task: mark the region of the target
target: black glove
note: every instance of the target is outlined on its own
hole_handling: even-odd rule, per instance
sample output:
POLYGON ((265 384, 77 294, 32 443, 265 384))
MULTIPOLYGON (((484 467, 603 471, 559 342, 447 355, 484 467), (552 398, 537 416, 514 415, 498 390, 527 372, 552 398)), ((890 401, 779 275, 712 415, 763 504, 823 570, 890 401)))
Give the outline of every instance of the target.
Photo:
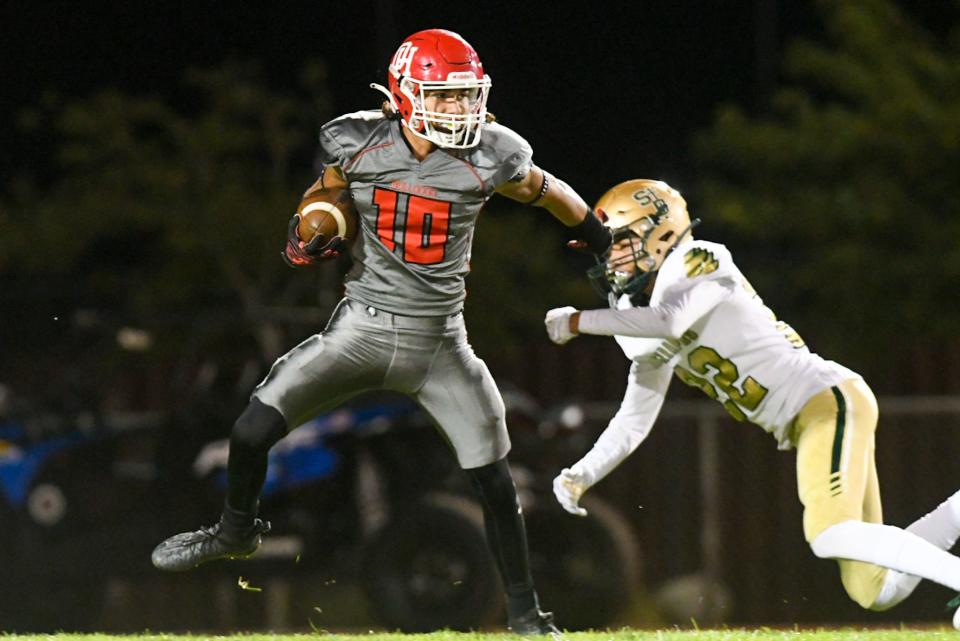
POLYGON ((305 244, 300 238, 297 231, 300 220, 299 214, 294 214, 288 226, 287 240, 285 248, 281 255, 285 263, 292 268, 314 265, 321 261, 338 257, 341 253, 344 245, 344 239, 341 235, 335 236, 325 243, 321 244, 323 240, 323 236, 317 236, 305 244))

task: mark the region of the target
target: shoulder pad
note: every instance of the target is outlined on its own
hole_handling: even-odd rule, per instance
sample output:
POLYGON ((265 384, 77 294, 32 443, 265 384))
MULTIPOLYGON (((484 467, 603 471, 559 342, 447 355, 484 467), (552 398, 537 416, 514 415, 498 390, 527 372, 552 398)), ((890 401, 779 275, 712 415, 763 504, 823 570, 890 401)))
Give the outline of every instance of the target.
POLYGON ((526 140, 511 129, 498 123, 494 122, 484 125, 480 143, 471 155, 473 159, 473 164, 479 167, 489 167, 493 170, 490 177, 490 182, 495 189, 517 175, 526 175, 532 166, 532 148, 526 140))
POLYGON ((379 109, 355 112, 343 115, 330 121, 321 127, 319 139, 320 147, 320 160, 327 165, 343 165, 358 151, 369 145, 372 139, 376 137, 379 129, 390 122, 379 109))
POLYGON ((701 240, 694 240, 680 244, 664 262, 657 278, 658 289, 685 282, 697 281, 707 279, 712 280, 726 278, 736 273, 737 269, 733 263, 729 250, 722 244, 701 240))
POLYGON ((347 143, 352 139, 361 140, 367 139, 372 131, 382 124, 388 122, 381 111, 359 111, 343 115, 328 122, 322 126, 321 133, 329 135, 342 144, 347 143))
POLYGON ((487 148, 502 158, 505 158, 519 151, 528 151, 532 157, 532 149, 527 141, 513 130, 497 122, 485 123, 479 147, 487 148))

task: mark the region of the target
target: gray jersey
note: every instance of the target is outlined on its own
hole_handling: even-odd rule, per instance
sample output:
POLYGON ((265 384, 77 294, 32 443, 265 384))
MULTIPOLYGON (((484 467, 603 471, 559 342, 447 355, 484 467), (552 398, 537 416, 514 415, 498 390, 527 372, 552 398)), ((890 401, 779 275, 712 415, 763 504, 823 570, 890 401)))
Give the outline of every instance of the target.
POLYGON ((414 316, 443 316, 461 311, 465 295, 465 284, 476 220, 483 205, 499 186, 512 178, 525 175, 531 167, 532 151, 527 142, 513 131, 496 123, 485 124, 480 144, 467 150, 436 149, 420 162, 414 157, 402 135, 400 122, 387 119, 380 111, 365 111, 345 115, 326 124, 320 132, 320 160, 326 165, 340 167, 346 178, 360 218, 360 234, 351 248, 354 265, 346 280, 346 297, 392 313, 414 316))

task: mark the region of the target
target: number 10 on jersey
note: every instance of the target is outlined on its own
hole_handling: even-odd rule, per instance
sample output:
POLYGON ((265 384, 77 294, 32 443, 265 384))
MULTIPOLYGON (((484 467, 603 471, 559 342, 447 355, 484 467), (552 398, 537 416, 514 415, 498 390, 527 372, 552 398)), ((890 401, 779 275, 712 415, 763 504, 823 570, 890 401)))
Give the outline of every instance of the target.
POLYGON ((377 208, 377 235, 381 242, 392 252, 396 247, 395 234, 399 216, 403 222, 399 243, 403 249, 403 257, 406 262, 421 264, 437 264, 444 259, 448 233, 451 203, 415 195, 406 195, 405 211, 398 210, 399 193, 390 190, 374 187, 373 203, 377 208))

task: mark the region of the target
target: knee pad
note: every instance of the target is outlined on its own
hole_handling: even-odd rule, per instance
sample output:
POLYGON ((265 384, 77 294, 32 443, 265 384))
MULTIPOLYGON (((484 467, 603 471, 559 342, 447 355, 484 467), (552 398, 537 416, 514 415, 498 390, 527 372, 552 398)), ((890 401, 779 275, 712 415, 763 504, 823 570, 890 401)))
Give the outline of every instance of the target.
POLYGON ((234 424, 231 434, 231 447, 240 447, 246 449, 267 451, 286 434, 287 430, 286 422, 278 410, 263 403, 254 397, 234 424))

